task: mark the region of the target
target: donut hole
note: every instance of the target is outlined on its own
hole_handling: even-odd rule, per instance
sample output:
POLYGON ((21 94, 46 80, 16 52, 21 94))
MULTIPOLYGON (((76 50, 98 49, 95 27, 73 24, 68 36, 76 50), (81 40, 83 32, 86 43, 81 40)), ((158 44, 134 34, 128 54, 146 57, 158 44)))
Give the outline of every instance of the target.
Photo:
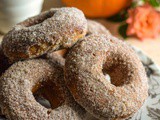
POLYGON ((102 72, 106 80, 111 83, 111 78, 109 74, 107 73, 105 69, 102 69, 102 72))
POLYGON ((46 82, 42 83, 43 84, 39 86, 41 87, 35 91, 37 92, 33 93, 33 94, 37 102, 46 108, 51 109, 53 109, 57 108, 63 104, 65 99, 64 98, 64 90, 63 92, 61 88, 60 90, 60 86, 55 83, 51 81, 46 82))
POLYGON ((103 73, 105 77, 105 79, 111 83, 111 78, 109 74, 103 73))
POLYGON ((27 21, 25 21, 19 24, 24 26, 27 27, 33 26, 39 24, 52 17, 55 13, 55 11, 49 11, 51 12, 47 12, 41 15, 37 16, 34 18, 27 21))
POLYGON ((51 103, 49 102, 50 101, 43 97, 43 95, 41 93, 41 89, 37 90, 39 91, 35 91, 37 92, 33 94, 35 99, 39 104, 48 109, 52 108, 51 107, 51 103))
POLYGON ((105 65, 103 69, 104 70, 102 70, 105 76, 107 74, 109 75, 111 84, 115 85, 116 86, 123 86, 124 84, 128 84, 129 82, 129 80, 131 76, 132 72, 131 69, 129 72, 129 69, 126 65, 125 67, 121 61, 119 64, 116 64, 109 66, 107 69, 105 65))
POLYGON ((107 71, 107 73, 108 73, 110 77, 111 83, 112 84, 116 86, 123 86, 125 84, 125 80, 126 76, 125 77, 126 73, 125 75, 126 72, 123 70, 122 72, 121 66, 116 66, 107 71))

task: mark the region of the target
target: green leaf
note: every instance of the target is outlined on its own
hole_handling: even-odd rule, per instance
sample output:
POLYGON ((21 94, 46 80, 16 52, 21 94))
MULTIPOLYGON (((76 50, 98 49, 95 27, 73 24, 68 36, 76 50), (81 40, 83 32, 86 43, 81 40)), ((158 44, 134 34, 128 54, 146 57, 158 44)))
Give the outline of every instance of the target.
POLYGON ((134 8, 138 6, 138 3, 136 2, 132 2, 131 4, 131 8, 134 8))
POLYGON ((153 7, 157 7, 160 6, 160 2, 157 0, 149 0, 149 2, 153 7))
POLYGON ((113 16, 108 18, 107 20, 114 22, 121 22, 127 19, 128 15, 127 10, 126 8, 125 10, 123 10, 117 14, 113 16))
POLYGON ((145 2, 147 2, 154 7, 159 7, 160 5, 160 0, 145 0, 145 2))
POLYGON ((124 39, 128 37, 126 34, 127 28, 128 28, 128 24, 127 23, 123 23, 125 24, 120 25, 118 29, 119 34, 124 38, 124 39))

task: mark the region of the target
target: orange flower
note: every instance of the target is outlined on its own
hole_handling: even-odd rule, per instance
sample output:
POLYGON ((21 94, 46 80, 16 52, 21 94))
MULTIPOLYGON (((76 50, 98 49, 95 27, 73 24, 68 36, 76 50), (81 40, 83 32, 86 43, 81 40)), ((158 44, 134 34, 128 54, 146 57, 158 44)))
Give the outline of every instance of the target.
POLYGON ((134 35, 141 39, 141 40, 145 38, 153 38, 157 36, 160 31, 160 16, 159 12, 158 12, 152 7, 148 4, 145 4, 145 5, 134 8, 136 9, 131 9, 128 11, 129 15, 129 18, 125 21, 128 23, 127 34, 129 36, 134 35))

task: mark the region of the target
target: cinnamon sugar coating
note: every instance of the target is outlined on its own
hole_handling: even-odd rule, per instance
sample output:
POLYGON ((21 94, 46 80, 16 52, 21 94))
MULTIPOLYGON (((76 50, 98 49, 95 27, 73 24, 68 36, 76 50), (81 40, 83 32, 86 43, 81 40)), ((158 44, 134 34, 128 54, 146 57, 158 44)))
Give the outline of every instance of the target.
POLYGON ((0 104, 3 112, 9 120, 83 120, 86 114, 86 111, 79 105, 75 102, 67 88, 66 88, 63 76, 63 69, 61 64, 53 64, 55 63, 48 60, 40 59, 33 59, 15 63, 4 73, 0 79, 0 100, 1 98, 0 104), (48 82, 53 85, 55 91, 50 91, 49 90, 51 96, 49 97, 54 97, 54 101, 50 101, 51 104, 54 105, 57 98, 59 101, 59 106, 55 106, 57 107, 53 109, 48 109, 39 104, 35 99, 33 95, 39 88, 48 83, 48 82), (58 99, 53 93, 57 92, 58 90, 58 99))
POLYGON ((77 42, 77 40, 85 36, 87 29, 87 21, 83 13, 79 10, 75 8, 69 8, 66 7, 62 8, 57 8, 44 12, 37 16, 28 19, 14 26, 11 31, 8 32, 4 37, 2 44, 3 50, 6 56, 10 58, 12 61, 15 60, 25 59, 29 58, 33 58, 44 54, 48 52, 48 51, 52 51, 64 48, 68 48, 70 47, 77 42))
POLYGON ((74 98, 79 104, 96 117, 106 120, 125 119, 134 114, 143 104, 148 95, 148 86, 146 74, 143 66, 135 52, 125 43, 113 37, 104 35, 98 35, 92 34, 80 41, 73 47, 71 49, 67 55, 66 59, 65 68, 65 80, 68 87, 74 98), (111 78, 111 83, 106 80, 104 73, 108 73, 111 78))

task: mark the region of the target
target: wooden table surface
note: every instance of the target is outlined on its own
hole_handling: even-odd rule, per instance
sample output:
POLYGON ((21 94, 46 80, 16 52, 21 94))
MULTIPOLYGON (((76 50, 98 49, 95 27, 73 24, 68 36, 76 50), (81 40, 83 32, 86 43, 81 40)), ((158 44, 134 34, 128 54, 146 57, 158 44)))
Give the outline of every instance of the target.
MULTIPOLYGON (((140 41, 136 38, 129 38, 126 40, 124 40, 132 45, 137 47, 143 51, 151 58, 160 66, 160 35, 158 38, 154 39, 149 39, 142 41, 140 41)), ((117 31, 117 29, 119 25, 119 23, 114 23, 107 21, 104 19, 96 19, 97 21, 101 23, 105 26, 106 26, 107 30, 108 28, 112 34, 118 37, 120 37, 117 31)), ((52 7, 58 7, 62 6, 62 3, 61 5, 60 0, 45 0, 43 8, 43 10, 46 10, 52 7)), ((0 36, 0 40, 1 40, 3 36, 1 34, 0 36)))

